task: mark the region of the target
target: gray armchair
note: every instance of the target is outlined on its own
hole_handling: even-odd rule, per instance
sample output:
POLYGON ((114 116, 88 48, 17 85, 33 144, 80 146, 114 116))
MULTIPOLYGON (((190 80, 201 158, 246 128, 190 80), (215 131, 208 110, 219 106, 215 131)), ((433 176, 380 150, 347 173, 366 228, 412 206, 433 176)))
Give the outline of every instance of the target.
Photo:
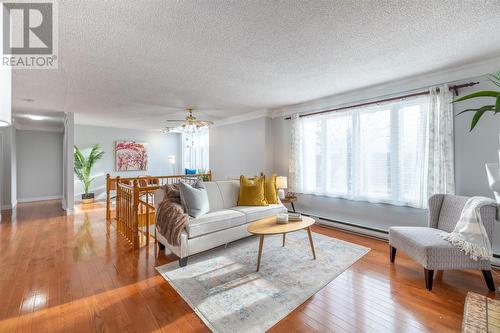
MULTIPOLYGON (((389 228, 390 259, 393 264, 397 250, 401 250, 424 267, 425 280, 427 289, 432 291, 433 274, 435 270, 470 269, 481 269, 489 290, 496 291, 491 271, 491 262, 487 260, 474 261, 466 254, 442 238, 443 235, 453 231, 468 197, 438 194, 429 198, 429 204, 428 227, 393 227, 389 228)), ((480 210, 481 218, 491 243, 493 228, 496 218, 496 206, 483 206, 480 210)))

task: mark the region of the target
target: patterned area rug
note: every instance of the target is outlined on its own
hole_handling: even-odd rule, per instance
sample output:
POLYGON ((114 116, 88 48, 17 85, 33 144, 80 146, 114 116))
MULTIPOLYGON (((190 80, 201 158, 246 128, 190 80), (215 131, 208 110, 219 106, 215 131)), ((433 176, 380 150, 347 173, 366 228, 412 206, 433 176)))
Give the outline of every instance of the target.
POLYGON ((265 332, 301 304, 335 278, 368 252, 368 248, 315 233, 313 235, 317 259, 313 260, 306 230, 287 234, 286 246, 282 248, 282 235, 265 236, 260 272, 256 272, 258 237, 250 237, 229 244, 226 248, 221 247, 190 257, 187 266, 180 268, 176 262, 157 267, 158 272, 173 286, 211 330, 215 332, 265 332))
POLYGON ((496 333, 500 332, 500 301, 488 298, 484 296, 471 292, 470 291, 467 295, 464 308, 464 317, 462 325, 462 333, 476 333, 487 332, 496 333))

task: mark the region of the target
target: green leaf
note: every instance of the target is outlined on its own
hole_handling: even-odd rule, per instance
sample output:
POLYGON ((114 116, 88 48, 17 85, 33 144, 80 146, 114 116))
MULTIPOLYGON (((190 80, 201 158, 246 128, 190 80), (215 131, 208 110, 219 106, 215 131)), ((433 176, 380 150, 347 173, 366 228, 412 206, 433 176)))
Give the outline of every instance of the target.
POLYGON ((472 131, 477 124, 479 120, 483 115, 486 111, 482 110, 475 113, 472 120, 471 125, 470 131, 472 131))
POLYGON ((474 98, 483 97, 493 97, 498 98, 496 97, 500 96, 500 92, 492 91, 480 91, 462 97, 458 99, 453 101, 454 103, 474 98))
POLYGON ((488 80, 497 86, 500 87, 500 79, 496 79, 495 77, 495 80, 490 78, 488 78, 488 80))
POLYGON ((487 75, 494 80, 500 83, 500 71, 496 72, 498 73, 492 74, 487 75))
POLYGON ((487 105, 480 108, 474 109, 467 109, 460 112, 455 116, 457 116, 463 113, 468 112, 488 111, 493 111, 495 110, 495 106, 493 105, 487 105))
POLYGON ((495 105, 495 113, 496 113, 500 112, 500 96, 498 97, 497 97, 495 105))
POLYGON ((100 150, 99 144, 94 144, 87 159, 76 145, 74 148, 74 171, 76 175, 83 185, 85 193, 88 193, 89 188, 90 184, 94 179, 90 177, 91 175, 91 170, 96 161, 103 157, 104 152, 100 150))

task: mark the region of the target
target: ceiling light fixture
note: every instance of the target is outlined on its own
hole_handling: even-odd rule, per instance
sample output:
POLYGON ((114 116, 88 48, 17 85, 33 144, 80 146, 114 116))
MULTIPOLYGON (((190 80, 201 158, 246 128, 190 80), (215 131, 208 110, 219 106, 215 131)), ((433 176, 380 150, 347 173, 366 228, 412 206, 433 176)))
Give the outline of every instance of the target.
POLYGON ((27 115, 26 117, 32 120, 39 121, 46 119, 46 117, 45 116, 37 115, 27 115))
POLYGON ((189 108, 186 110, 188 114, 184 120, 167 120, 167 122, 181 123, 175 127, 166 127, 162 129, 163 134, 169 133, 175 131, 179 131, 183 132, 187 134, 195 134, 201 130, 205 130, 211 125, 213 125, 213 121, 197 119, 193 114, 193 109, 189 108))

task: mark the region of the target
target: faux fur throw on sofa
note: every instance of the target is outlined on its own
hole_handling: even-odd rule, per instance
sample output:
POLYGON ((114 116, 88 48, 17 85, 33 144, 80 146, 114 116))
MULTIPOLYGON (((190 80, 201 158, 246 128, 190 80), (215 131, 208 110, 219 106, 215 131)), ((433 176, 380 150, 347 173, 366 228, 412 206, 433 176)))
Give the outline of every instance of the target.
POLYGON ((165 237, 169 244, 177 247, 180 243, 180 236, 182 231, 188 222, 188 214, 184 213, 184 210, 180 202, 180 198, 179 185, 175 184, 170 184, 162 186, 165 191, 165 195, 163 201, 159 204, 156 216, 156 223, 158 231, 165 237))

